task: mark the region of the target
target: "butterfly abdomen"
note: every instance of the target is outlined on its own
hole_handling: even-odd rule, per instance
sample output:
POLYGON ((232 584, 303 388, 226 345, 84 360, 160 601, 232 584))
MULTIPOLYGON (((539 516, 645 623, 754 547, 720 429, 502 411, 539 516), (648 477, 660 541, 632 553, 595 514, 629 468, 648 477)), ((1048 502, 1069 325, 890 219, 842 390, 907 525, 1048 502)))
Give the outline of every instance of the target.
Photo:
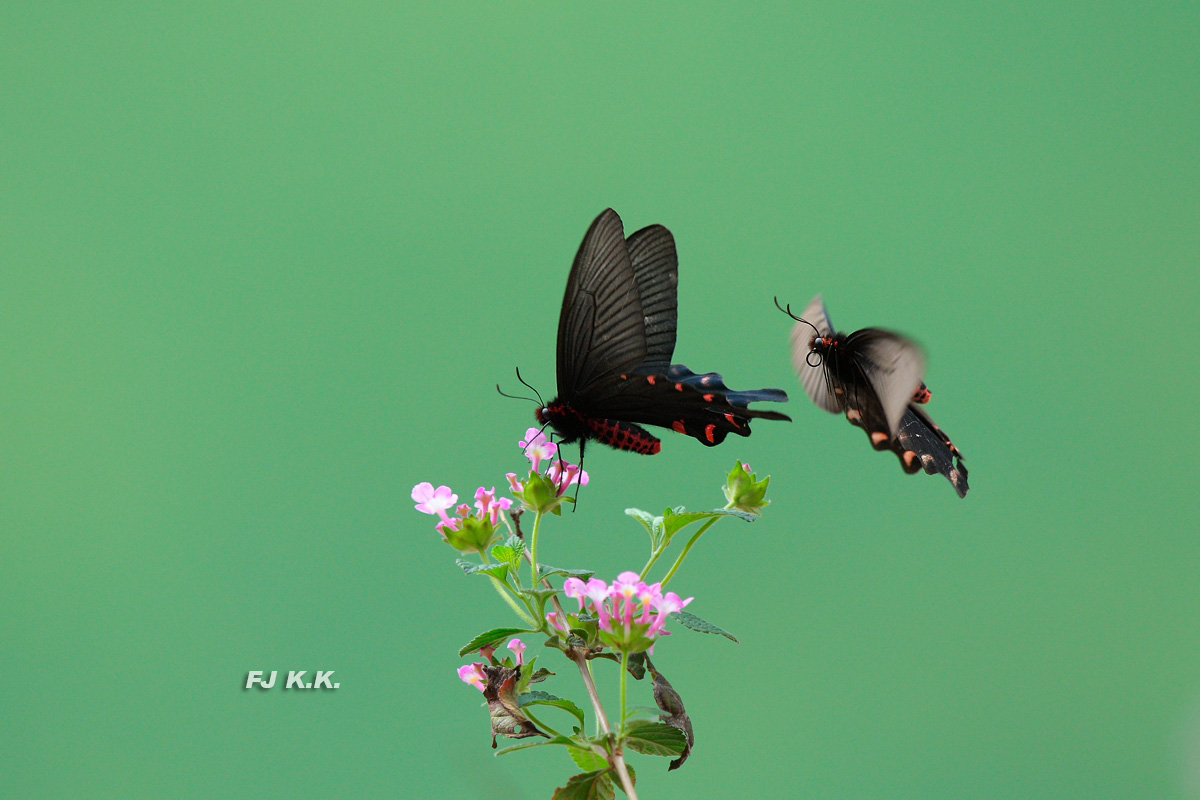
POLYGON ((590 417, 563 403, 555 401, 536 412, 539 422, 550 424, 558 434, 562 444, 568 444, 581 440, 592 439, 616 449, 650 455, 657 454, 661 448, 661 441, 638 425, 618 420, 590 417))
POLYGON ((616 449, 649 455, 660 453, 661 448, 660 440, 641 427, 635 424, 617 420, 584 417, 583 419, 590 431, 592 439, 616 449))

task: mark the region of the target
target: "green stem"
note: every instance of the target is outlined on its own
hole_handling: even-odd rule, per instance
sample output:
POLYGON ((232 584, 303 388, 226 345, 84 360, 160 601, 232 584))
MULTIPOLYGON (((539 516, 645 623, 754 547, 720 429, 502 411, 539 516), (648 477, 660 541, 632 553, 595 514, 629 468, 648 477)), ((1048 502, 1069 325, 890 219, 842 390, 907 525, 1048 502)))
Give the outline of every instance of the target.
POLYGON ((538 541, 542 512, 538 511, 535 516, 535 519, 531 536, 531 545, 530 549, 532 578, 531 583, 531 587, 536 587, 540 580, 540 575, 539 564, 537 556, 538 541))
POLYGON ((620 718, 618 738, 623 737, 625 732, 628 665, 629 653, 624 651, 622 654, 621 673, 620 688, 620 718))
POLYGON ((720 517, 712 517, 705 523, 701 527, 690 539, 664 578, 661 582, 661 586, 665 587, 679 568, 688 553, 703 533, 705 533, 716 521, 720 517))
POLYGON ((641 580, 645 580, 651 567, 654 565, 661 555, 665 552, 666 546, 663 545, 652 552, 651 557, 639 573, 639 577, 641 580))
POLYGON ((538 729, 548 733, 555 737, 560 737, 563 735, 553 728, 545 724, 532 714, 526 707, 522 707, 521 711, 538 729))
POLYGON ((497 592, 505 601, 510 607, 532 631, 537 631, 540 627, 539 623, 535 622, 527 606, 523 609, 511 594, 508 586, 502 581, 491 575, 488 576, 497 592))

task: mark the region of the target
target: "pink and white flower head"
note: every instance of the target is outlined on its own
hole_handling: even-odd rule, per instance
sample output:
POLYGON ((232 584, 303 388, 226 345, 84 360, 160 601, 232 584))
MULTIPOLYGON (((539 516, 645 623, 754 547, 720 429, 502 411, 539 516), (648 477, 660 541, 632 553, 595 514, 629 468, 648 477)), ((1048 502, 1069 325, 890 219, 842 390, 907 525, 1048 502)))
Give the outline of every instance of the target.
POLYGON ((415 485, 411 493, 412 499, 416 502, 415 509, 419 512, 438 515, 445 522, 450 522, 446 510, 453 507, 459 498, 446 486, 440 486, 435 489, 430 482, 423 482, 415 485))
POLYGON ((652 647, 653 639, 667 634, 663 627, 669 615, 682 610, 693 598, 682 600, 673 592, 663 594, 659 583, 647 584, 639 579, 639 574, 629 571, 620 574, 610 587, 594 578, 585 583, 577 578, 571 578, 564 582, 564 594, 579 601, 581 610, 586 609, 595 615, 599 629, 609 635, 606 641, 614 646, 634 652, 652 647))
POLYGON ((521 642, 519 638, 513 638, 506 645, 509 650, 514 653, 516 665, 523 665, 523 654, 526 649, 526 645, 521 642))
POLYGON ((485 688, 486 682, 486 677, 483 672, 483 662, 477 662, 472 664, 460 666, 457 671, 459 679, 483 692, 485 688))
POLYGON ((517 479, 517 475, 514 473, 506 473, 506 479, 509 481, 510 489, 514 494, 522 492, 524 488, 524 484, 517 479))
POLYGON ((541 462, 553 457, 557 451, 557 445, 547 440, 543 432, 536 428, 527 428, 524 440, 519 441, 519 445, 524 451, 526 456, 530 459, 533 471, 539 471, 541 462))
POLYGON ((578 482, 580 486, 586 486, 590 480, 586 471, 582 471, 579 466, 565 462, 560 459, 553 462, 545 473, 557 487, 560 496, 573 484, 578 482))
POLYGON ((497 499, 495 495, 495 488, 488 490, 481 487, 475 492, 475 505, 481 519, 486 518, 494 526, 498 526, 500 512, 509 509, 512 504, 512 500, 504 497, 497 499))

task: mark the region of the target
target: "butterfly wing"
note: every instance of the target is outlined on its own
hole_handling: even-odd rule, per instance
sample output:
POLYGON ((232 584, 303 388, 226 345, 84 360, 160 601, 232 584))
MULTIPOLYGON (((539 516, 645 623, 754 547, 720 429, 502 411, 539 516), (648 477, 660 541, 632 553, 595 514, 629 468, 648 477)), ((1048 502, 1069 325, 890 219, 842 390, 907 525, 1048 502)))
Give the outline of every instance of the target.
POLYGON ((718 373, 696 374, 683 365, 672 365, 663 373, 646 373, 641 371, 620 375, 617 380, 607 383, 588 399, 595 402, 595 407, 579 409, 587 415, 668 428, 692 437, 709 446, 719 444, 729 433, 750 436, 749 420, 757 418, 790 421, 789 417, 779 412, 748 409, 749 403, 761 401, 787 402, 787 393, 777 389, 735 391, 728 388, 718 373))
POLYGON ((905 453, 913 453, 927 474, 940 473, 948 479, 960 497, 964 498, 968 490, 968 471, 963 463, 961 454, 948 437, 918 406, 910 404, 902 417, 896 438, 893 442, 893 448, 907 470, 906 459, 911 458, 905 453))
POLYGON ((842 346, 844 351, 839 359, 839 366, 844 366, 848 356, 852 363, 850 371, 854 376, 856 383, 866 382, 871 390, 865 393, 861 385, 854 386, 855 392, 847 395, 848 406, 862 410, 869 403, 877 404, 884 420, 889 438, 895 436, 900 420, 917 390, 921 386, 925 364, 923 354, 918 346, 899 334, 880 329, 867 328, 847 336, 842 346))
POLYGON ((559 397, 570 403, 590 385, 636 368, 646 357, 646 326, 642 311, 637 282, 624 235, 621 219, 612 209, 606 209, 591 224, 577 252, 568 280, 560 316, 557 346, 557 372, 559 397))
POLYGON ((678 260, 674 239, 669 230, 660 225, 652 225, 636 232, 627 238, 627 245, 637 285, 643 318, 646 343, 646 356, 640 366, 640 371, 665 372, 670 365, 676 340, 677 311, 678 260))
POLYGON ((831 413, 840 413, 842 408, 834 391, 834 387, 828 379, 824 365, 814 359, 815 367, 809 364, 808 359, 812 351, 811 343, 818 331, 822 337, 832 337, 834 332, 820 295, 816 295, 801 315, 802 319, 810 323, 796 322, 790 334, 792 363, 806 393, 817 406, 831 413))

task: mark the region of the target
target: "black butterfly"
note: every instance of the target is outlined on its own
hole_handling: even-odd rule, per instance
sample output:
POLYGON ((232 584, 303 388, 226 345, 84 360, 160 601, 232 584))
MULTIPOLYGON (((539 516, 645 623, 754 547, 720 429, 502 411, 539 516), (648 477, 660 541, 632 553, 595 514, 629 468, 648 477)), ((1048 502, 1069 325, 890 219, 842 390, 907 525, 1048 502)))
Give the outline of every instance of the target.
POLYGON ((899 334, 876 328, 863 329, 850 334, 835 333, 819 294, 797 318, 789 308, 781 309, 797 320, 791 332, 792 361, 807 394, 817 406, 832 413, 844 413, 849 421, 865 430, 876 450, 893 450, 907 474, 923 469, 929 474, 941 473, 950 481, 961 498, 968 492, 967 471, 960 452, 919 406, 929 401, 931 394, 922 380, 924 358, 919 346, 899 334))
POLYGON ((673 235, 662 225, 648 226, 625 238, 620 217, 609 208, 594 220, 578 249, 568 280, 560 317, 557 342, 558 396, 535 412, 539 423, 551 425, 565 443, 580 442, 581 458, 584 444, 591 439, 615 448, 645 454, 659 453, 660 441, 637 423, 673 429, 711 446, 721 443, 728 433, 750 436, 750 418, 789 420, 783 413, 747 409, 755 401, 786 402, 787 394, 778 388, 741 392, 729 391, 718 373, 696 374, 683 365, 671 364, 676 337, 678 265, 673 235))

